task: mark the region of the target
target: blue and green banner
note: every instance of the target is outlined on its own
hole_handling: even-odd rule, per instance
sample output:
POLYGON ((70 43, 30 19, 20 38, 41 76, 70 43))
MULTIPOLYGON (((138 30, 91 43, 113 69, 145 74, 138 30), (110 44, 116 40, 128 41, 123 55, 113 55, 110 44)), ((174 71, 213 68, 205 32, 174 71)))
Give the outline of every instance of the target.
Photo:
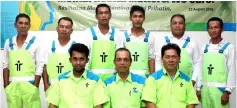
POLYGON ((173 14, 180 13, 185 15, 186 19, 186 31, 206 31, 206 23, 208 19, 214 16, 219 17, 224 20, 224 31, 236 31, 236 1, 115 1, 111 1, 19 1, 10 5, 6 4, 9 2, 2 2, 1 5, 3 15, 1 15, 2 19, 1 27, 5 29, 0 31, 2 35, 4 31, 9 35, 16 32, 10 32, 5 30, 7 29, 13 31, 14 31, 14 28, 11 28, 14 20, 13 20, 18 12, 25 13, 29 15, 31 19, 31 30, 42 31, 51 31, 56 29, 58 19, 65 16, 72 18, 74 22, 73 26, 74 30, 84 30, 89 27, 97 24, 97 21, 95 17, 95 9, 98 4, 103 3, 108 4, 111 8, 112 13, 112 17, 110 21, 110 25, 123 30, 127 30, 132 26, 128 16, 130 16, 129 12, 132 5, 136 5, 143 6, 146 11, 146 18, 143 27, 149 30, 162 31, 170 31, 170 19, 173 14))

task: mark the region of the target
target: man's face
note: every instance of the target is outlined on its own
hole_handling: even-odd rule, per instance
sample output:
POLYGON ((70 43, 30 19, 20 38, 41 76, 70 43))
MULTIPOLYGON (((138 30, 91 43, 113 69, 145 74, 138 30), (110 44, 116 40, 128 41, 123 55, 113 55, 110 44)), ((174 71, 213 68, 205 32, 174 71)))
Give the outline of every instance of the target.
POLYGON ((96 15, 96 19, 97 19, 99 24, 104 25, 109 25, 109 23, 111 16, 111 11, 110 13, 109 8, 105 7, 99 7, 98 10, 98 14, 96 15))
POLYGON ((16 23, 14 25, 17 30, 18 34, 20 34, 24 35, 28 34, 28 32, 30 28, 30 23, 28 19, 24 17, 20 17, 16 23))
POLYGON ((88 62, 88 57, 87 59, 84 53, 80 53, 76 51, 73 51, 72 54, 71 58, 69 58, 69 59, 72 64, 74 71, 79 72, 83 72, 85 68, 86 63, 88 62))
POLYGON ((133 13, 131 17, 130 15, 130 20, 132 21, 133 27, 138 28, 142 27, 143 23, 145 19, 145 17, 141 11, 136 11, 134 12, 133 13))
POLYGON ((171 26, 170 24, 172 33, 174 36, 183 36, 185 29, 185 23, 183 18, 179 16, 175 16, 175 18, 174 16, 171 22, 171 26))
POLYGON ((222 31, 223 33, 223 28, 221 28, 220 23, 219 21, 210 21, 208 24, 208 32, 209 36, 213 39, 222 37, 221 36, 222 31))
POLYGON ((176 70, 178 65, 180 61, 180 58, 177 53, 175 49, 170 49, 166 50, 163 57, 162 56, 162 61, 164 66, 167 71, 170 70, 176 70))
POLYGON ((57 29, 56 27, 59 36, 66 38, 64 37, 70 37, 71 34, 73 30, 72 27, 72 23, 70 21, 64 20, 62 19, 59 23, 57 29))
POLYGON ((131 65, 131 61, 129 55, 130 54, 126 51, 118 51, 116 55, 116 58, 114 62, 116 70, 118 71, 116 72, 124 73, 128 73, 129 71, 129 69, 131 65))

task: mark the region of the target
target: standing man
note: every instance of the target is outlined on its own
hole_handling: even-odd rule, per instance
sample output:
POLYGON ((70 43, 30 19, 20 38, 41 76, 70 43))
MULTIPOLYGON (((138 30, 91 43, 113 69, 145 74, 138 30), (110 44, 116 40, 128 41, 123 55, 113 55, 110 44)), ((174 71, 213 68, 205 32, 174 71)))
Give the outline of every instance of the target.
POLYGON ((85 68, 85 66, 89 59, 88 57, 89 55, 89 51, 88 47, 83 44, 82 44, 76 43, 78 44, 73 44, 69 51, 70 55, 70 59, 69 59, 73 67, 73 69, 69 71, 62 74, 58 77, 59 81, 55 83, 54 84, 49 92, 46 99, 49 104, 50 102, 49 108, 57 108, 55 107, 64 108, 94 108, 92 107, 98 108, 102 108, 102 104, 106 103, 108 101, 108 97, 105 92, 104 88, 105 86, 101 79, 96 75, 91 72, 87 71, 85 68))
POLYGON ((142 95, 142 100, 146 103, 146 107, 149 108, 194 108, 195 104, 199 103, 193 86, 191 81, 189 77, 178 69, 177 67, 180 61, 180 56, 181 50, 178 45, 171 43, 170 44, 164 45, 161 50, 161 57, 164 68, 150 75, 146 81, 144 89, 142 95))
POLYGON ((115 67, 118 73, 110 77, 104 81, 107 87, 108 92, 110 99, 110 104, 107 104, 106 107, 111 108, 140 108, 142 104, 141 97, 142 92, 144 83, 145 83, 145 77, 140 76, 129 72, 131 71, 129 70, 132 62, 131 55, 130 51, 128 49, 124 48, 119 48, 117 51, 116 49, 114 61, 115 67))
POLYGON ((144 21, 145 21, 145 11, 143 7, 138 6, 134 5, 136 6, 132 6, 130 12, 130 20, 132 21, 132 25, 133 25, 131 29, 124 33, 127 43, 126 41, 125 47, 129 49, 131 52, 133 60, 133 62, 131 66, 131 72, 137 74, 144 76, 147 76, 155 71, 155 61, 154 46, 155 38, 150 32, 145 30, 142 26, 144 21))
MULTIPOLYGON (((198 73, 201 73, 200 64, 200 55, 198 46, 194 40, 189 36, 185 33, 185 16, 181 14, 174 14, 171 18, 170 20, 171 34, 168 35, 163 38, 164 40, 158 42, 157 49, 157 53, 156 53, 158 56, 156 62, 156 70, 158 70, 162 68, 160 53, 162 46, 169 43, 174 43, 178 45, 181 49, 181 58, 180 62, 178 66, 180 71, 184 72, 184 73, 190 77, 193 83, 193 85, 195 85, 198 75, 198 73)), ((197 85, 197 90, 201 91, 200 90, 201 85, 197 85)))
POLYGON ((114 54, 115 50, 121 47, 125 47, 124 46, 125 39, 122 33, 118 30, 110 26, 109 23, 110 20, 112 15, 111 16, 111 11, 110 7, 106 4, 98 4, 96 8, 96 16, 95 16, 98 21, 98 25, 94 27, 91 27, 85 30, 86 35, 85 35, 89 42, 89 48, 91 51, 89 68, 92 72, 98 75, 104 80, 109 77, 112 76, 115 71, 113 62, 114 54))
POLYGON ((202 84, 203 86, 201 90, 202 108, 229 108, 229 98, 231 93, 235 88, 236 81, 235 66, 235 59, 235 50, 234 46, 222 38, 221 35, 223 31, 223 22, 220 18, 216 17, 213 17, 208 20, 207 25, 208 23, 208 33, 211 38, 208 43, 203 46, 202 49, 202 72, 202 84))
MULTIPOLYGON (((47 90, 50 85, 57 81, 58 77, 61 73, 66 72, 72 69, 72 67, 69 60, 70 57, 68 52, 71 45, 76 43, 76 41, 71 38, 71 34, 73 31, 73 22, 71 18, 67 17, 63 17, 58 20, 58 25, 56 28, 56 29, 58 33, 58 38, 53 40, 50 44, 52 44, 46 48, 45 53, 45 65, 43 74, 44 86, 45 90, 47 90)), ((47 95, 47 92, 46 93, 47 95)))
POLYGON ((8 105, 9 108, 21 108, 24 106, 27 108, 41 108, 41 104, 39 92, 39 88, 38 88, 42 72, 43 72, 43 66, 44 64, 43 60, 44 56, 44 50, 38 45, 40 45, 38 39, 34 36, 28 34, 29 29, 31 25, 30 24, 30 17, 25 14, 21 13, 16 16, 15 24, 14 25, 17 30, 17 35, 14 37, 10 38, 6 41, 4 49, 3 72, 4 86, 6 94, 8 105))

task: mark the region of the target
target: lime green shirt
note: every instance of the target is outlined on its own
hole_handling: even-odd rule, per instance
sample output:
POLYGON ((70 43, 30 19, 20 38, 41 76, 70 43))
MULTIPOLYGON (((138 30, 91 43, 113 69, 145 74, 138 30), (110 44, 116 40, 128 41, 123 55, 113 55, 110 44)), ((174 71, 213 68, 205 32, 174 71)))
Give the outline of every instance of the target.
POLYGON ((73 73, 73 72, 70 71, 62 74, 58 77, 59 81, 54 84, 53 84, 52 88, 49 93, 49 94, 46 98, 46 99, 48 102, 57 106, 60 108, 92 108, 95 106, 105 103, 109 100, 108 96, 105 91, 105 86, 101 79, 96 75, 91 72, 86 71, 82 74, 80 78, 76 78, 73 73))
MULTIPOLYGON (((141 96, 145 81, 145 77, 140 76, 135 74, 129 73, 129 74, 126 80, 124 81, 122 80, 118 74, 112 76, 108 78, 104 81, 106 85, 106 89, 107 89, 110 100, 110 101, 109 105, 104 106, 104 108, 140 108, 142 105, 141 96)), ((143 106, 145 106, 144 103, 143 106)))
POLYGON ((156 104, 156 107, 161 108, 187 108, 185 107, 191 104, 197 104, 199 103, 193 86, 191 81, 189 77, 182 72, 178 71, 176 73, 173 80, 172 81, 168 73, 162 69, 150 75, 146 81, 143 91, 142 96, 142 100, 144 101, 148 101, 153 103, 156 104))

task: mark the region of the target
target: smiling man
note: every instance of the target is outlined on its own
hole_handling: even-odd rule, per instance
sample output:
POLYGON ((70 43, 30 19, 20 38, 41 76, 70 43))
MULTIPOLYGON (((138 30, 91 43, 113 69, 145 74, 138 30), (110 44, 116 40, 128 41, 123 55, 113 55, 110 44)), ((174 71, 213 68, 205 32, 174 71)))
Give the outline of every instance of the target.
POLYGON ((108 108, 138 108, 142 107, 141 95, 143 88, 145 80, 145 77, 140 76, 132 73, 130 71, 130 67, 132 63, 132 61, 131 54, 129 50, 125 48, 119 48, 115 53, 115 55, 114 62, 117 73, 104 81, 106 85, 106 89, 107 89, 110 100, 110 102, 103 107, 108 108))
POLYGON ((192 82, 188 76, 182 72, 177 68, 180 61, 180 55, 181 51, 178 45, 170 43, 171 44, 164 45, 161 50, 161 58, 164 68, 151 74, 146 81, 145 86, 143 90, 142 96, 142 100, 146 103, 146 107, 149 108, 195 108, 195 104, 199 104, 193 85, 192 87, 192 82))
POLYGON ((203 86, 201 90, 202 108, 228 108, 230 107, 229 102, 231 92, 235 89, 236 81, 236 69, 235 71, 236 66, 235 64, 236 60, 235 55, 236 57, 234 45, 222 38, 223 26, 223 22, 220 18, 216 17, 213 17, 208 20, 207 25, 208 23, 208 33, 210 37, 211 38, 207 44, 203 45, 202 50, 202 55, 201 59, 202 65, 202 78, 198 78, 202 80, 202 84, 203 86))
MULTIPOLYGON (((197 79, 199 73, 201 73, 200 64, 200 56, 199 49, 197 44, 189 35, 185 33, 185 27, 186 25, 185 20, 185 16, 181 14, 175 14, 171 17, 170 22, 171 33, 165 36, 158 43, 157 41, 156 49, 156 56, 157 54, 156 61, 156 70, 158 70, 162 68, 162 62, 160 53, 162 46, 163 46, 169 43, 174 43, 178 45, 180 47, 181 51, 181 58, 180 62, 178 66, 180 71, 184 72, 184 73, 190 77, 193 83, 193 85, 196 83, 197 79)), ((201 85, 197 85, 197 90, 201 91, 200 90, 201 85)))
POLYGON ((147 76, 155 71, 155 56, 154 51, 155 53, 154 46, 155 38, 153 34, 143 28, 143 24, 145 20, 145 10, 144 8, 140 6, 135 5, 131 7, 130 14, 130 19, 132 22, 132 28, 126 32, 124 33, 126 40, 125 47, 129 49, 131 52, 133 60, 133 62, 131 66, 131 72, 137 74, 144 76, 147 76))
POLYGON ((50 102, 49 108, 58 108, 56 107, 63 108, 102 108, 102 104, 106 103, 108 101, 108 97, 105 93, 104 88, 104 84, 100 78, 96 75, 89 71, 84 68, 86 64, 89 60, 88 55, 89 57, 89 51, 88 47, 83 44, 82 44, 76 43, 78 44, 73 44, 69 51, 70 55, 69 59, 73 69, 69 71, 62 74, 58 77, 59 81, 55 83, 54 84, 48 94, 46 99, 49 104, 50 102))
POLYGON ((14 25, 17 31, 17 35, 7 40, 4 47, 3 68, 3 72, 4 86, 6 94, 8 104, 8 108, 21 108, 24 106, 27 108, 41 108, 41 105, 39 92, 39 88, 38 88, 42 72, 43 72, 43 67, 44 63, 43 61, 44 55, 44 51, 41 46, 40 48, 40 43, 37 37, 33 35, 29 35, 28 32, 30 28, 31 24, 31 21, 29 16, 25 14, 21 13, 16 16, 16 19, 14 25))

